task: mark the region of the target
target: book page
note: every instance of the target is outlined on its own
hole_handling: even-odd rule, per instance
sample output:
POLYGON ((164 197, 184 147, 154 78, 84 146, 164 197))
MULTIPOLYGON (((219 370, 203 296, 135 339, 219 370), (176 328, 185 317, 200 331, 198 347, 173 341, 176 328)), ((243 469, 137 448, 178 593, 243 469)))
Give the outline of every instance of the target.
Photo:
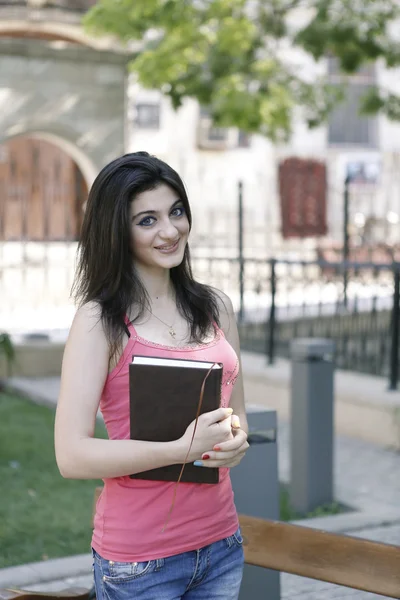
POLYGON ((222 368, 220 364, 209 362, 197 361, 182 359, 178 359, 160 358, 154 357, 134 356, 132 362, 132 363, 144 365, 155 366, 182 367, 188 368, 192 368, 211 369, 212 366, 214 370, 215 369, 220 369, 222 368))

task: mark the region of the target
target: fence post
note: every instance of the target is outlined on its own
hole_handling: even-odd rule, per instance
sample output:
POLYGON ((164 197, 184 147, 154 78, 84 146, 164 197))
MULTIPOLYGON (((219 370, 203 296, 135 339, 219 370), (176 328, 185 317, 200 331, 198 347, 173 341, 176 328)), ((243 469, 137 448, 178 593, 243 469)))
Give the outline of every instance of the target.
POLYGON ((391 343, 390 377, 389 386, 389 390, 393 391, 397 389, 399 370, 399 359, 400 361, 399 353, 400 331, 400 263, 393 263, 394 286, 393 303, 392 311, 391 332, 392 330, 391 343))
POLYGON ((347 264, 349 260, 349 185, 351 180, 348 175, 345 180, 344 188, 343 209, 343 263, 344 268, 343 275, 343 303, 345 308, 347 308, 348 300, 347 296, 348 280, 348 268, 347 264))
POLYGON ((301 513, 306 513, 319 506, 333 501, 333 404, 334 400, 333 385, 333 364, 334 342, 328 339, 305 338, 293 340, 291 346, 292 367, 291 374, 291 461, 290 498, 293 508, 301 513))
POLYGON ((244 313, 244 265, 243 242, 243 185, 242 181, 239 181, 238 186, 238 246, 239 268, 239 310, 238 319, 239 323, 243 323, 244 313))
POLYGON ((276 320, 275 313, 276 291, 276 259, 269 259, 270 265, 270 279, 271 301, 268 332, 266 339, 266 350, 268 358, 268 364, 271 365, 274 363, 275 351, 275 338, 276 320))

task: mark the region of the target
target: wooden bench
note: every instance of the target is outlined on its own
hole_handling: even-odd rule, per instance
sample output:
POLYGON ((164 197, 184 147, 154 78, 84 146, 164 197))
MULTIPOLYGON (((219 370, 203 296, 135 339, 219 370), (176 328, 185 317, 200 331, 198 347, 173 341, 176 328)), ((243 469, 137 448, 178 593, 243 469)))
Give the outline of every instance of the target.
POLYGON ((246 563, 348 587, 400 599, 400 547, 349 536, 335 534, 297 525, 274 521, 269 521, 240 514, 240 525, 245 542, 244 549, 246 563))
MULTIPOLYGON (((267 568, 390 597, 400 599, 400 547, 371 541, 346 535, 340 535, 278 521, 271 521, 240 514, 239 519, 243 537, 245 562, 252 565, 267 568)), ((95 490, 94 507, 103 488, 99 487, 95 490)))
MULTIPOLYGON (((371 541, 346 535, 340 535, 278 521, 270 521, 244 515, 239 515, 240 525, 244 539, 244 554, 246 564, 267 568, 390 597, 400 599, 400 547, 371 541)), ((95 490, 94 507, 103 488, 99 487, 95 490)))
MULTIPOLYGON (((339 535, 297 525, 275 521, 270 521, 240 514, 239 518, 244 542, 245 563, 275 570, 394 598, 400 599, 400 547, 371 541, 346 535, 339 535)), ((48 600, 60 598, 60 600, 90 600, 93 596, 93 589, 84 594, 66 590, 60 593, 36 594, 16 590, 12 593, 0 589, 0 600, 48 600)), ((94 506, 102 489, 101 486, 95 490, 94 506)))
POLYGON ((9 588, 5 589, 0 589, 0 600, 51 600, 55 599, 64 600, 90 600, 95 599, 94 587, 90 590, 83 588, 76 588, 72 587, 65 590, 54 592, 35 592, 26 590, 9 588))

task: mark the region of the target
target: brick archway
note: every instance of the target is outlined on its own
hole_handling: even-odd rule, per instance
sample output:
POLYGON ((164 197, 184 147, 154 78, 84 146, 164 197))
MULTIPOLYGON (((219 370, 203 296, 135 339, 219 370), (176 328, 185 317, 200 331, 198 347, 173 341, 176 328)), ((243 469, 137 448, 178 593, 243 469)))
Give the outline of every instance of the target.
POLYGON ((106 164, 125 152, 125 113, 126 57, 114 52, 95 50, 86 46, 55 41, 32 39, 4 38, 0 37, 0 145, 17 136, 44 132, 50 137, 63 141, 67 151, 80 166, 88 185, 90 185, 96 173, 106 164), (81 157, 81 162, 74 156, 74 152, 81 157))
POLYGON ((81 25, 81 19, 85 12, 95 5, 97 0, 12 0, 0 3, 0 37, 28 38, 33 39, 66 41, 96 49, 112 49, 116 47, 115 41, 104 37, 100 38, 94 38, 86 35, 81 25))
POLYGON ((19 20, 15 19, 8 21, 0 21, 0 38, 8 38, 31 39, 50 41, 61 41, 91 48, 98 50, 107 50, 115 46, 115 42, 111 43, 110 39, 102 38, 92 38, 88 36, 83 32, 81 27, 74 24, 31 22, 27 20, 19 20))

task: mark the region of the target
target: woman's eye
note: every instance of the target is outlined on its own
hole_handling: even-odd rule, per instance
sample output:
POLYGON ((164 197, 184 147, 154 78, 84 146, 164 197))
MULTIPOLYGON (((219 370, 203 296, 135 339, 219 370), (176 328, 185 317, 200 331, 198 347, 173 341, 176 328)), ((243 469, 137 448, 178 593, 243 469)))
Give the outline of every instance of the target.
POLYGON ((176 217, 182 216, 184 213, 184 208, 182 207, 177 207, 172 210, 171 214, 176 217))
POLYGON ((139 225, 142 226, 149 226, 153 224, 154 218, 149 216, 150 217, 146 217, 139 222, 139 225))

